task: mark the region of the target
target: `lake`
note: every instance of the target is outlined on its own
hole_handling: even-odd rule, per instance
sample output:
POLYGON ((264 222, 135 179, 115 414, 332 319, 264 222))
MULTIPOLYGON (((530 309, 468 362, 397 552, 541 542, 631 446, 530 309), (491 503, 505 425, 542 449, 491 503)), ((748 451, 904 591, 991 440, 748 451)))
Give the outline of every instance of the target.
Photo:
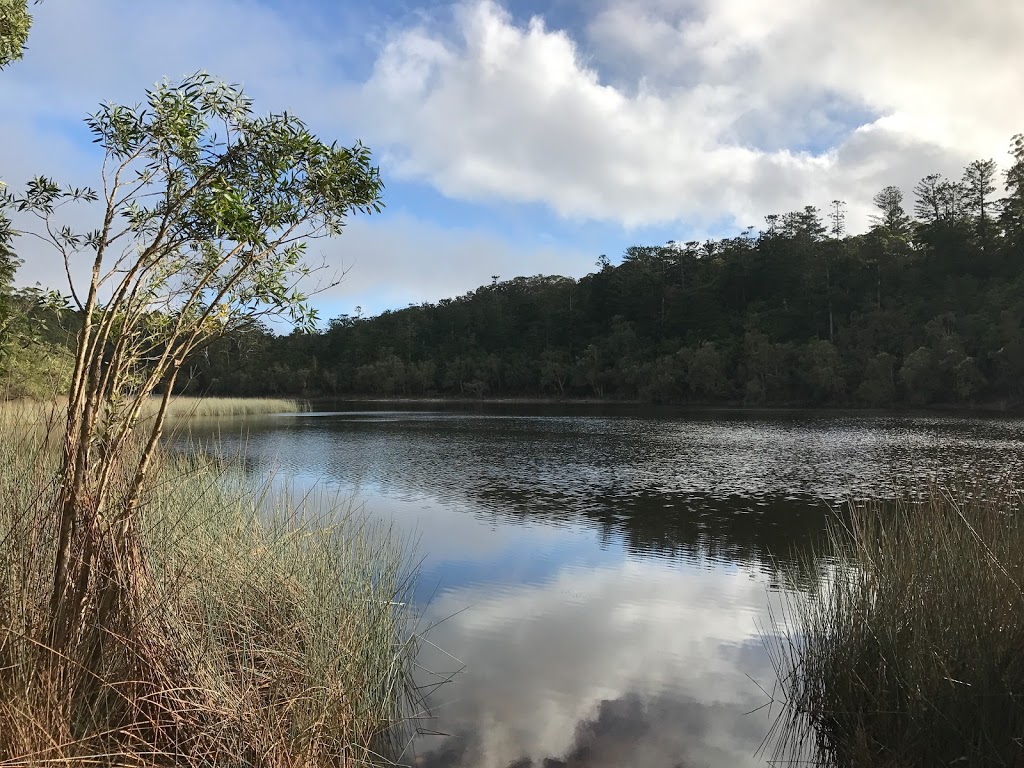
POLYGON ((369 515, 416 539, 421 566, 416 594, 430 642, 420 655, 424 685, 459 670, 454 682, 438 688, 430 698, 432 719, 423 725, 445 735, 422 735, 408 748, 406 764, 436 768, 726 767, 767 765, 768 757, 759 751, 778 707, 768 707, 774 678, 761 634, 773 632, 768 608, 829 564, 804 562, 820 541, 829 512, 849 499, 892 495, 897 488, 978 476, 995 480, 1024 470, 1024 420, 882 416, 845 413, 686 411, 662 409, 531 406, 357 406, 339 412, 305 413, 194 429, 202 437, 216 432, 223 451, 244 452, 247 469, 259 475, 274 473, 300 491, 314 485, 340 493, 369 515))

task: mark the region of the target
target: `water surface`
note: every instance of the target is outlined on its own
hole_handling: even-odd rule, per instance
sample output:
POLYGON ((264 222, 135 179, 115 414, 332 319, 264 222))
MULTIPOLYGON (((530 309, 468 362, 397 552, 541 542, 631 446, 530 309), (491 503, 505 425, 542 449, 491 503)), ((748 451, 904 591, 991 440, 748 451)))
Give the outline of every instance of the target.
POLYGON ((771 723, 770 693, 774 678, 759 632, 771 630, 767 605, 815 574, 791 568, 819 543, 829 510, 848 499, 892 494, 894 487, 959 479, 964 473, 993 478, 1018 473, 1024 463, 1024 421, 1007 419, 881 417, 860 415, 493 406, 474 408, 357 410, 291 415, 215 427, 222 449, 244 452, 248 468, 259 475, 274 471, 300 488, 320 484, 359 502, 367 513, 417 537, 422 564, 417 596, 427 623, 436 623, 422 656, 424 681, 461 669, 456 681, 433 694, 430 727, 444 734, 416 739, 405 757, 409 765, 457 768, 663 766, 766 766, 758 749, 771 723))

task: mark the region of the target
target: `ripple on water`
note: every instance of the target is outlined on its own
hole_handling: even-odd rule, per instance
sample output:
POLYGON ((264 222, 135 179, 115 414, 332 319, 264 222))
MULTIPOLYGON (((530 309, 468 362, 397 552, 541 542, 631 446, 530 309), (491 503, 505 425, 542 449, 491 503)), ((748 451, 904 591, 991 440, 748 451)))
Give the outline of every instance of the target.
POLYGON ((373 411, 307 414, 220 431, 220 451, 245 453, 247 470, 260 477, 275 472, 301 489, 316 482, 363 501, 368 512, 418 535, 424 559, 418 598, 433 631, 422 658, 424 669, 467 668, 455 687, 440 690, 433 700, 437 728, 453 736, 417 742, 416 765, 437 768, 541 766, 547 758, 586 768, 628 765, 668 768, 681 764, 718 767, 764 765, 754 754, 770 723, 765 712, 746 714, 767 702, 758 684, 770 690, 773 676, 757 630, 771 625, 766 607, 835 566, 819 559, 803 571, 792 567, 819 543, 829 506, 847 499, 892 494, 895 486, 973 478, 1019 477, 1024 469, 1024 421, 1007 419, 741 413, 689 414, 504 412, 373 411))

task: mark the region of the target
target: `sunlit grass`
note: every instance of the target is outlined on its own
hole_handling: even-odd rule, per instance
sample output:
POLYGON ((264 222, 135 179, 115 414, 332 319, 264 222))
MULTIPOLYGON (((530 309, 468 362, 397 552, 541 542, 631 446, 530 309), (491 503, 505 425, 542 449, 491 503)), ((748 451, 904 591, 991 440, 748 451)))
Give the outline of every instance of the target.
POLYGON ((808 750, 824 763, 839 766, 1020 765, 1024 755, 1024 540, 1019 496, 1006 492, 947 492, 934 489, 925 498, 858 506, 845 521, 833 523, 828 554, 837 562, 832 576, 789 601, 780 622, 789 635, 769 645, 788 706, 779 724, 778 759, 806 758, 808 750))
POLYGON ((54 558, 56 461, 45 429, 0 431, 0 765, 352 766, 374 764, 399 752, 419 700, 411 681, 417 641, 409 605, 413 574, 406 542, 342 507, 329 508, 323 498, 298 502, 285 490, 248 479, 237 469, 202 457, 162 455, 143 506, 144 553, 153 586, 150 610, 126 636, 108 636, 99 648, 79 648, 57 661, 72 688, 49 683, 54 656, 46 651, 46 628, 54 558), (79 700, 104 702, 83 710, 79 700))
MULTIPOLYGON (((178 396, 169 401, 168 414, 169 418, 223 418, 294 413, 302 410, 302 404, 297 400, 268 398, 205 398, 178 396)), ((46 400, 23 399, 0 401, 0 424, 38 424, 47 422, 56 414, 62 416, 68 400, 62 396, 46 400)), ((153 415, 159 406, 159 398, 154 397, 147 402, 144 415, 153 415)))
MULTIPOLYGON (((260 398, 198 398, 179 396, 171 400, 167 416, 174 417, 194 417, 198 418, 229 417, 291 413, 301 411, 302 407, 299 401, 288 399, 260 398)), ((156 404, 155 397, 149 407, 155 410, 156 404)))

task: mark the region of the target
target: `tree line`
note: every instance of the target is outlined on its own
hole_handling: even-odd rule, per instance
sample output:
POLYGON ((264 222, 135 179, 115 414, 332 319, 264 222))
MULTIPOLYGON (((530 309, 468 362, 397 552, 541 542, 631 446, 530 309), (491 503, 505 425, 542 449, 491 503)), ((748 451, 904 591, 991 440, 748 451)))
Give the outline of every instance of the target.
POLYGON ((929 174, 914 187, 910 201, 898 187, 889 186, 874 195, 876 211, 866 232, 848 233, 843 201, 767 217, 764 225, 725 239, 629 247, 617 265, 602 255, 594 272, 578 280, 554 275, 499 279, 459 297, 384 312, 378 316, 340 315, 321 328, 277 336, 260 324, 231 330, 193 356, 178 388, 214 395, 535 397, 633 399, 658 402, 771 405, 841 405, 1018 404, 1024 399, 1024 135, 1012 139, 1009 170, 1001 172, 993 160, 971 162, 959 180, 929 174))

